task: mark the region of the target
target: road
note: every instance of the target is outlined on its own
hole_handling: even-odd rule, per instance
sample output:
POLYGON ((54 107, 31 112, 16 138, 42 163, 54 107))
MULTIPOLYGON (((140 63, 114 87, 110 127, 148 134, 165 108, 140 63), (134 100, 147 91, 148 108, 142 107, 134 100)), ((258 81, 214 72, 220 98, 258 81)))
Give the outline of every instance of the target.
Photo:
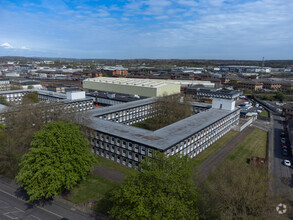
POLYGON ((280 135, 282 131, 284 131, 285 126, 284 119, 277 114, 271 114, 273 122, 273 130, 271 133, 270 140, 273 144, 273 146, 269 146, 269 148, 271 156, 269 159, 271 163, 271 174, 273 178, 272 186, 272 190, 274 195, 288 195, 288 193, 292 193, 293 189, 293 182, 292 184, 293 176, 293 169, 285 166, 282 163, 283 160, 289 158, 284 156, 281 153, 281 143, 280 139, 281 139, 280 135))
POLYGON ((54 200, 52 202, 41 205, 36 206, 29 203, 25 201, 20 197, 16 196, 17 192, 17 186, 15 183, 11 182, 4 178, 0 176, 0 219, 7 220, 15 219, 32 220, 56 220, 65 217, 71 220, 89 220, 96 219, 74 209, 73 208, 62 203, 54 200))

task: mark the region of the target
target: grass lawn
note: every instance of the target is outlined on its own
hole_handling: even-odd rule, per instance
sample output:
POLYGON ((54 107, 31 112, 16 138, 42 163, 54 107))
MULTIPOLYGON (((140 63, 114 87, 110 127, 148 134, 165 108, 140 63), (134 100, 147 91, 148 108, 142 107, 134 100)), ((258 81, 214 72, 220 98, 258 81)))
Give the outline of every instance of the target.
MULTIPOLYGON (((73 188, 68 199, 73 202, 79 204, 77 203, 82 203, 93 200, 98 202, 104 199, 106 194, 110 192, 116 187, 117 187, 121 184, 119 183, 114 181, 106 178, 104 178, 90 174, 88 176, 86 181, 83 181, 73 188)), ((98 161, 95 165, 120 172, 126 176, 134 172, 139 172, 105 158, 98 156, 98 161)), ((104 210, 100 210, 98 211, 102 211, 104 210)))
POLYGON ((97 155, 98 159, 98 163, 97 161, 96 165, 99 166, 109 169, 117 171, 122 173, 126 176, 134 172, 139 172, 133 169, 129 168, 128 167, 115 162, 105 158, 97 155))
MULTIPOLYGON (((225 166, 226 165, 230 162, 231 162, 236 165, 240 163, 244 165, 245 166, 250 167, 247 161, 252 156, 256 156, 264 158, 266 158, 267 144, 267 136, 268 136, 267 132, 256 128, 256 129, 245 138, 242 143, 237 146, 229 155, 216 169, 216 170, 211 173, 205 181, 205 182, 214 181, 216 181, 213 179, 218 177, 217 176, 225 166)), ((267 175, 267 171, 261 169, 258 169, 263 175, 267 175)), ((241 174, 245 176, 245 173, 241 174)))
POLYGON ((236 162, 239 163, 246 163, 247 159, 248 159, 252 156, 263 157, 261 158, 266 158, 267 144, 267 132, 259 129, 256 129, 246 137, 243 142, 236 147, 231 153, 228 157, 227 160, 231 160, 236 162))
POLYGON ((87 201, 92 200, 99 201, 104 198, 105 194, 109 192, 119 185, 117 182, 107 179, 92 175, 89 175, 86 181, 82 181, 82 182, 72 189, 69 199, 71 201, 75 203, 83 203, 87 201))
POLYGON ((144 129, 150 130, 148 126, 147 125, 140 122, 136 122, 138 123, 131 124, 131 126, 144 129))
POLYGON ((238 132, 233 130, 229 132, 217 141, 202 152, 194 158, 193 157, 194 162, 196 165, 200 165, 202 163, 215 152, 221 147, 224 145, 234 137, 238 132))
POLYGON ((268 111, 267 110, 263 110, 259 115, 261 116, 268 117, 269 115, 268 116, 268 111))

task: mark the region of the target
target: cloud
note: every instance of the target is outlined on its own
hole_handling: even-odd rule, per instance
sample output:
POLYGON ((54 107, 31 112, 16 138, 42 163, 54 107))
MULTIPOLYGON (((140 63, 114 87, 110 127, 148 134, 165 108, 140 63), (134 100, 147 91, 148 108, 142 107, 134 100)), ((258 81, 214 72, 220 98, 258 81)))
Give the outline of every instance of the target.
POLYGON ((15 47, 10 44, 6 42, 2 44, 1 43, 0 47, 2 47, 6 49, 14 49, 18 50, 16 49, 21 50, 28 50, 30 49, 25 46, 17 47, 15 47))
POLYGON ((6 49, 13 49, 14 47, 8 43, 7 42, 0 45, 0 46, 6 49))
POLYGON ((25 46, 21 46, 20 49, 24 50, 28 50, 30 49, 25 46))
POLYGON ((192 7, 200 5, 199 4, 199 3, 195 1, 191 0, 179 0, 176 2, 180 5, 192 7))
POLYGON ((135 57, 163 57, 192 58, 192 54, 200 58, 200 53, 207 58, 231 58, 235 57, 250 58, 257 56, 255 51, 268 57, 263 51, 269 54, 274 58, 281 57, 292 58, 293 43, 293 32, 292 28, 293 18, 293 1, 283 0, 240 0, 236 1, 230 0, 138 0, 116 1, 66 1, 58 7, 53 7, 62 0, 43 0, 48 3, 28 7, 10 6, 0 9, 0 27, 1 31, 0 42, 9 42, 13 44, 3 43, 0 47, 3 52, 32 53, 41 50, 66 56, 116 58, 135 57), (29 49, 21 44, 32 45, 34 49, 29 49), (117 57, 118 49, 122 55, 117 57), (21 42, 18 46, 15 42, 21 42))

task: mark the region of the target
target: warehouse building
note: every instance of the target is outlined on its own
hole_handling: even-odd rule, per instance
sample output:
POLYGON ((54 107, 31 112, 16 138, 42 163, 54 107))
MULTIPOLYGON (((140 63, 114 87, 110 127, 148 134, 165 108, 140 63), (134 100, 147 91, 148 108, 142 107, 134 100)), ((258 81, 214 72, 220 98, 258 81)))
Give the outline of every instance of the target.
POLYGON ((81 114, 81 122, 91 130, 87 132, 90 140, 92 151, 97 154, 104 157, 132 168, 137 168, 141 160, 146 156, 152 156, 153 150, 158 150, 168 155, 179 153, 190 157, 194 157, 207 148, 238 124, 240 108, 235 108, 235 101, 231 100, 215 100, 213 107, 204 111, 162 128, 154 131, 138 128, 128 125, 153 117, 156 113, 153 107, 156 99, 155 97, 136 101, 88 111, 81 114))
POLYGON ((164 94, 169 95, 176 94, 180 93, 180 86, 178 83, 177 85, 160 80, 137 79, 125 78, 97 77, 99 78, 93 78, 87 79, 83 81, 83 88, 87 89, 90 91, 102 91, 115 93, 119 93, 142 96, 149 97, 154 97, 163 96, 164 94))

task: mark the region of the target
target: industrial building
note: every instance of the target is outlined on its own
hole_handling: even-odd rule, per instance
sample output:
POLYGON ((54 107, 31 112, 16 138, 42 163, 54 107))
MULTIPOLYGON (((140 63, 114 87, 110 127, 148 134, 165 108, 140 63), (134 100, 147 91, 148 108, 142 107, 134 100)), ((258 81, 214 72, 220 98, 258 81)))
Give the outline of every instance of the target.
POLYGON ((83 88, 89 90, 90 92, 97 91, 135 95, 147 97, 159 97, 159 96, 176 94, 180 93, 181 87, 186 87, 194 85, 201 85, 210 87, 214 87, 214 83, 207 81, 178 80, 165 80, 147 79, 125 78, 97 77, 99 78, 90 78, 83 81, 83 88))
POLYGON ((167 155, 172 155, 178 153, 194 157, 207 148, 238 124, 240 108, 235 108, 235 100, 214 99, 212 107, 204 111, 172 124, 154 131, 134 127, 128 125, 153 117, 156 113, 153 107, 157 98, 149 98, 132 102, 112 106, 105 108, 100 108, 88 111, 80 114, 81 123, 90 128, 88 135, 90 140, 92 151, 97 154, 132 168, 137 168, 140 161, 146 156, 152 156, 153 151, 156 150, 163 152, 167 155))
POLYGON ((159 80, 137 79, 123 78, 99 77, 97 78, 93 78, 87 79, 83 81, 83 88, 87 89, 91 91, 101 91, 117 93, 130 94, 134 95, 135 94, 141 96, 150 97, 154 97, 163 96, 164 94, 169 95, 180 93, 180 85, 177 85, 163 81, 159 80))

